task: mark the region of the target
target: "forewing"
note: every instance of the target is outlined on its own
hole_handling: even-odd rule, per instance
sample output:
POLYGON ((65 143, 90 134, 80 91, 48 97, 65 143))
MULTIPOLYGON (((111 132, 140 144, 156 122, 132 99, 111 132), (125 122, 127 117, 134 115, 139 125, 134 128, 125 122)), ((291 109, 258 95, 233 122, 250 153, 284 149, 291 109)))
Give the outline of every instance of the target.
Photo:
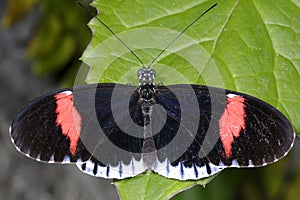
POLYGON ((68 124, 76 111, 72 102, 73 92, 72 88, 53 92, 42 96, 32 101, 21 109, 12 122, 10 129, 11 138, 17 149, 26 155, 34 159, 45 162, 63 162, 67 163, 71 162, 75 162, 79 160, 86 160, 90 157, 90 153, 86 150, 79 137, 80 132, 71 128, 74 124, 68 124), (61 121, 58 121, 59 115, 62 114, 63 109, 65 109, 67 115, 65 120, 59 119, 61 121), (65 127, 69 127, 70 131, 73 131, 71 136, 71 132, 62 132, 65 127), (62 124, 66 124, 63 129, 62 124), (73 143, 71 146, 71 141, 73 138, 73 143), (76 142, 76 145, 74 149, 74 142, 76 142), (72 116, 67 116, 71 114, 72 116))

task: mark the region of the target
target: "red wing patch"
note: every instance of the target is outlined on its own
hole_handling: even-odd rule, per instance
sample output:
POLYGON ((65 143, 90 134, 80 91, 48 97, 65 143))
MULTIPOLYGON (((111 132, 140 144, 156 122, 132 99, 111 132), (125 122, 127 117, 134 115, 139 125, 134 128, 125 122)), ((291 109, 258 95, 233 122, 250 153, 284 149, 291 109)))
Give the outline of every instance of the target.
POLYGON ((243 129, 245 129, 245 115, 246 117, 245 109, 244 98, 240 96, 235 96, 233 97, 227 97, 227 101, 225 110, 220 119, 219 118, 220 138, 222 143, 227 157, 231 157, 232 153, 231 150, 231 146, 235 138, 239 137, 242 130, 243 129))
POLYGON ((66 92, 63 92, 56 95, 55 94, 56 102, 56 112, 57 116, 56 120, 56 124, 61 126, 62 132, 66 137, 70 139, 70 151, 71 155, 75 154, 81 130, 81 123, 82 119, 81 116, 75 107, 73 103, 73 95, 66 92))

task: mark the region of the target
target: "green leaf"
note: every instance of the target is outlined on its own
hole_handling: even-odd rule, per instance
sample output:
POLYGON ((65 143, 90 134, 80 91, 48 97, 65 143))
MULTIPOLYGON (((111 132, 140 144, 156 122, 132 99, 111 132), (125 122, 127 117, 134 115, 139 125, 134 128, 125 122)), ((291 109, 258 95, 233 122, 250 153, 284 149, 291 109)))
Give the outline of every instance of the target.
MULTIPOLYGON (((163 0, 143 1, 119 1, 99 0, 92 3, 100 12, 100 18, 130 47, 147 67, 159 53, 163 49, 188 25, 210 6, 217 2, 218 6, 205 15, 161 55, 151 67, 157 71, 155 82, 161 82, 165 85, 183 83, 203 84, 230 89, 256 96, 277 108, 287 116, 295 129, 296 134, 300 131, 300 98, 300 41, 300 0, 280 0, 274 1, 246 0, 232 1, 228 0, 188 1, 171 1, 163 0)), ((97 20, 93 19, 89 25, 93 32, 93 38, 89 46, 82 56, 82 60, 91 67, 86 81, 89 83, 106 82, 129 83, 135 85, 139 84, 135 73, 142 67, 138 60, 97 20)), ((202 182, 190 181, 179 181, 162 178, 155 174, 148 174, 116 182, 122 199, 130 199, 136 196, 138 190, 140 199, 164 199, 195 184, 202 184, 202 182), (175 190, 170 191, 169 187, 174 184, 175 190), (161 187, 153 188, 156 184, 161 187)))
POLYGON ((123 181, 125 180, 118 180, 113 182, 117 187, 119 194, 122 199, 131 200, 140 200, 153 199, 160 200, 167 199, 182 191, 183 187, 185 189, 190 188, 196 185, 202 185, 204 186, 212 180, 216 175, 210 177, 202 180, 194 181, 182 181, 170 179, 165 178, 157 174, 147 170, 147 172, 129 180, 123 181))

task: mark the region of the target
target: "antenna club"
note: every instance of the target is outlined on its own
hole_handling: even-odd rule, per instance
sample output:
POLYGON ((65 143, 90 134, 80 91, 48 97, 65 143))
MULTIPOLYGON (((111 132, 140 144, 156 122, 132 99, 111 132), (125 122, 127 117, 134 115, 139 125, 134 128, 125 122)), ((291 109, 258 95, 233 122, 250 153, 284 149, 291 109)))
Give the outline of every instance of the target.
POLYGON ((153 84, 154 79, 156 74, 155 70, 148 68, 142 68, 144 69, 139 69, 137 73, 137 74, 139 81, 139 85, 153 84))

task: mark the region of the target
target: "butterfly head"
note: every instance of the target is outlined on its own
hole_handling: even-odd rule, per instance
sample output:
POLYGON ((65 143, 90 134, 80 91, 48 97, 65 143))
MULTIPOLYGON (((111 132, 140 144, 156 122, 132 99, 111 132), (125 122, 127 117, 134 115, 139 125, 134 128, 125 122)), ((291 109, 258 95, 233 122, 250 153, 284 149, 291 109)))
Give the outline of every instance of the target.
POLYGON ((153 85, 153 81, 155 77, 156 73, 153 69, 145 68, 138 70, 137 75, 139 79, 139 85, 147 85, 145 84, 153 85))

